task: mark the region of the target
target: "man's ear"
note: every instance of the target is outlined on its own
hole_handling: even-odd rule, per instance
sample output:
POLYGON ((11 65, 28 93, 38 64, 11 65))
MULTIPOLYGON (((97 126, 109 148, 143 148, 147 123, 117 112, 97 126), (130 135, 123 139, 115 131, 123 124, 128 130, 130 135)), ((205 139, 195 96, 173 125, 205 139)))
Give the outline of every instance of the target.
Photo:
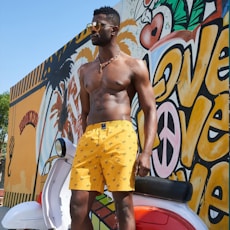
POLYGON ((113 26, 112 29, 112 35, 113 35, 117 34, 119 30, 119 26, 113 26))

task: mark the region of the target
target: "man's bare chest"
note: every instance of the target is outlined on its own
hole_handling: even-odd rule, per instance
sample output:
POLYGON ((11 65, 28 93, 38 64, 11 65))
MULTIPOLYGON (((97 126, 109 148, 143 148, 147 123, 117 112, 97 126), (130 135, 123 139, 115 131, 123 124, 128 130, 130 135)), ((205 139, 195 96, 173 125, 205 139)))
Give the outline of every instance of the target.
POLYGON ((121 91, 126 89, 130 86, 131 82, 131 77, 126 73, 128 72, 120 71, 113 69, 113 71, 106 71, 106 70, 100 73, 96 71, 90 74, 85 75, 84 80, 84 86, 86 90, 90 93, 96 90, 102 89, 104 90, 106 89, 114 91, 121 91))

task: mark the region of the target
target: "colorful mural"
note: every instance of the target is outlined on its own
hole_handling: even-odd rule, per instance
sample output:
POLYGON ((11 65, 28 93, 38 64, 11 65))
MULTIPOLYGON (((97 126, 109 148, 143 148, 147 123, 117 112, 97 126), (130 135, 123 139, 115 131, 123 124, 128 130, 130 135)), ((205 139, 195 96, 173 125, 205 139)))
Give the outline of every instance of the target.
MULTIPOLYGON (((190 181, 193 186, 193 194, 189 205, 204 221, 209 229, 226 229, 229 224, 229 114, 228 110, 229 86, 229 5, 228 1, 213 0, 208 1, 198 0, 122 0, 114 7, 120 12, 122 20, 118 41, 120 48, 125 52, 135 57, 143 59, 148 67, 152 84, 156 97, 158 120, 158 134, 153 147, 152 156, 151 175, 181 181, 190 181)), ((15 86, 11 88, 11 99, 9 121, 9 139, 6 165, 5 188, 6 195, 4 201, 6 206, 11 206, 22 201, 35 199, 40 192, 55 158, 54 142, 57 137, 67 137, 76 144, 82 133, 81 126, 81 107, 79 99, 79 82, 77 70, 81 64, 96 59, 99 50, 90 43, 89 31, 84 30, 39 66, 15 86)), ((139 149, 143 144, 143 113, 140 107, 136 96, 133 101, 131 117, 139 139, 139 149)), ((92 217, 95 226, 103 225, 103 229, 109 229, 109 225, 105 220, 97 221, 101 214, 97 215, 98 206, 105 197, 98 198, 93 210, 92 217)), ((106 202, 112 206, 104 207, 107 213, 111 211, 111 217, 114 221, 114 208, 111 202, 106 202)))

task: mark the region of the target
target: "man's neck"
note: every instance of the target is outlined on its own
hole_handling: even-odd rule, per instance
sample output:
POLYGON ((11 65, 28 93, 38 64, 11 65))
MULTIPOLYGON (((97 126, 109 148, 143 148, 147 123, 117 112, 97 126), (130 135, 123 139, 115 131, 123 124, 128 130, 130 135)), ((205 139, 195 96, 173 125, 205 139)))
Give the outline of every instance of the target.
POLYGON ((118 45, 112 46, 111 45, 108 47, 99 47, 99 55, 98 55, 102 63, 103 62, 108 61, 110 59, 116 56, 120 53, 120 47, 119 49, 118 45))

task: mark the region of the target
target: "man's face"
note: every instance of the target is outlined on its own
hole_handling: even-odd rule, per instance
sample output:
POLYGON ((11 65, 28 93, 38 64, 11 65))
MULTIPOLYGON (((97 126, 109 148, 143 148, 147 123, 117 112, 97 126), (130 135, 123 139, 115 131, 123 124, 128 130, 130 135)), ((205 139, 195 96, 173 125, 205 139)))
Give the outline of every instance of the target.
POLYGON ((104 46, 110 43, 112 37, 112 33, 115 26, 110 23, 107 19, 105 14, 98 14, 100 15, 95 15, 93 18, 92 23, 88 24, 87 27, 91 32, 91 40, 93 44, 93 45, 104 46))

